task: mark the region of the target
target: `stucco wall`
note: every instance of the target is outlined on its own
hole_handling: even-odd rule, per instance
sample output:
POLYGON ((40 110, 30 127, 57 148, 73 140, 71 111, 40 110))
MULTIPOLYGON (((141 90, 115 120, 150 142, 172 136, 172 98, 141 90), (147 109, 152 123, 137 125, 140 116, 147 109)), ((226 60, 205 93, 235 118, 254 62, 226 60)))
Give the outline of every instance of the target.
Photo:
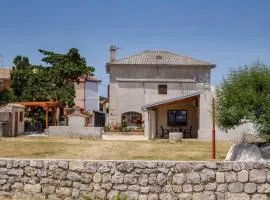
POLYGON ((210 81, 210 69, 193 66, 186 67, 180 66, 146 66, 140 65, 136 66, 131 65, 129 66, 111 66, 110 71, 110 108, 109 123, 121 123, 121 114, 125 112, 134 111, 142 113, 141 107, 146 104, 166 99, 198 92, 201 88, 201 82, 205 81, 209 83, 210 81), (168 88, 168 95, 162 95, 158 94, 158 84, 167 84, 168 88))
POLYGON ((88 110, 99 110, 99 93, 98 89, 99 85, 99 82, 89 81, 87 81, 85 87, 85 108, 88 110))
POLYGON ((24 199, 28 196, 41 199, 77 199, 81 198, 86 199, 111 199, 118 195, 123 195, 130 199, 136 200, 140 199, 163 200, 177 199, 182 200, 188 199, 205 200, 225 199, 228 200, 267 200, 270 193, 270 163, 264 162, 188 162, 162 161, 94 161, 68 160, 20 160, 2 159, 0 162, 0 173, 1 177, 0 196, 10 196, 17 195, 20 199, 24 199))
POLYGON ((159 108, 158 107, 156 112, 157 116, 156 127, 158 133, 161 133, 161 129, 160 126, 162 126, 165 128, 173 128, 171 129, 180 128, 178 127, 168 127, 167 124, 167 111, 170 110, 187 110, 187 126, 180 126, 183 128, 190 128, 192 125, 192 137, 195 138, 197 137, 198 128, 199 124, 198 123, 199 121, 198 116, 199 118, 199 113, 198 108, 197 108, 193 106, 189 104, 191 103, 175 103, 177 104, 172 104, 163 106, 159 108))
POLYGON ((92 138, 96 138, 101 139, 102 135, 103 128, 99 127, 90 127, 66 126, 49 126, 48 131, 49 135, 53 136, 64 137, 68 136, 69 137, 77 137, 92 138))

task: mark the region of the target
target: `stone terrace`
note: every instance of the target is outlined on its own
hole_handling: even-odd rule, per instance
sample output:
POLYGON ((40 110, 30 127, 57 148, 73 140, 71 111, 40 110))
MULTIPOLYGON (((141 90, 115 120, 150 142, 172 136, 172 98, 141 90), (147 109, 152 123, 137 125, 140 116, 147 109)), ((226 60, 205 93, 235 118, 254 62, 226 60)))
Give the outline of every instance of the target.
POLYGON ((259 163, 245 162, 185 162, 163 161, 90 161, 66 160, 14 160, 4 159, 0 161, 0 196, 8 196, 19 195, 24 198, 28 195, 33 195, 38 199, 111 199, 118 195, 125 195, 128 199, 145 200, 172 199, 189 200, 194 199, 198 200, 203 199, 212 200, 216 199, 237 200, 266 200, 270 198, 270 163, 264 162, 259 163))

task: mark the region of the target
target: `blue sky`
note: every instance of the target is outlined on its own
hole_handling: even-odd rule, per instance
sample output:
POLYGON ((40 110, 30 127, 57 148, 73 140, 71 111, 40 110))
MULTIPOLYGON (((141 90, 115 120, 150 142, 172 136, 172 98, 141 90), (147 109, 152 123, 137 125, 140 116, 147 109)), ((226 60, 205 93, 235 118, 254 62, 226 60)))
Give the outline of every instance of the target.
POLYGON ((270 0, 228 0, 224 1, 210 0, 115 0, 79 0, 75 1, 61 0, 28 0, 24 1, 18 0, 0 0, 0 52, 4 57, 4 66, 11 66, 13 58, 19 54, 28 56, 33 64, 39 64, 41 56, 36 49, 43 49, 64 52, 73 47, 78 48, 89 64, 96 68, 96 76, 103 80, 100 88, 102 95, 106 95, 106 85, 108 81, 108 76, 105 71, 105 64, 108 60, 109 54, 109 45, 114 44, 120 47, 116 57, 122 58, 144 50, 169 50, 177 53, 212 62, 217 65, 212 74, 212 83, 217 86, 230 69, 259 60, 270 65, 270 0))

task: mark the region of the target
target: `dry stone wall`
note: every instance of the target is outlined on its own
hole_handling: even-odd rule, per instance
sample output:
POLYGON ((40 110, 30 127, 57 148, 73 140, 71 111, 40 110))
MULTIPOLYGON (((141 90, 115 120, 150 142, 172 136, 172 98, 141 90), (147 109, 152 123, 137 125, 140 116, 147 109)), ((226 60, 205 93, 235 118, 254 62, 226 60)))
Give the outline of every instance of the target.
POLYGON ((112 199, 117 196, 125 196, 129 199, 140 200, 176 199, 183 200, 201 199, 210 200, 218 199, 223 200, 265 200, 270 199, 270 162, 185 162, 163 161, 91 161, 65 160, 18 160, 2 159, 0 162, 0 196, 19 196, 25 200, 27 196, 31 196, 35 199, 112 199))

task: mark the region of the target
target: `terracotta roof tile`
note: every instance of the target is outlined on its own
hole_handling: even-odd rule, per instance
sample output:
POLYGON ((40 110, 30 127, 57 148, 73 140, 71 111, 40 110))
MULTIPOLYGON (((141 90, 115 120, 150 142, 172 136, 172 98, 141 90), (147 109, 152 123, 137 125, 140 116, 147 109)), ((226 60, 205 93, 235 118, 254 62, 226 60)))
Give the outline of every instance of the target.
POLYGON ((0 79, 10 79, 10 73, 11 69, 7 68, 0 68, 0 79))
POLYGON ((141 64, 152 65, 182 65, 187 66, 191 65, 196 66, 208 66, 215 67, 215 65, 209 62, 199 60, 185 56, 176 54, 168 51, 150 51, 148 50, 134 55, 126 58, 116 60, 111 62, 110 64, 133 64, 137 65, 141 64))

